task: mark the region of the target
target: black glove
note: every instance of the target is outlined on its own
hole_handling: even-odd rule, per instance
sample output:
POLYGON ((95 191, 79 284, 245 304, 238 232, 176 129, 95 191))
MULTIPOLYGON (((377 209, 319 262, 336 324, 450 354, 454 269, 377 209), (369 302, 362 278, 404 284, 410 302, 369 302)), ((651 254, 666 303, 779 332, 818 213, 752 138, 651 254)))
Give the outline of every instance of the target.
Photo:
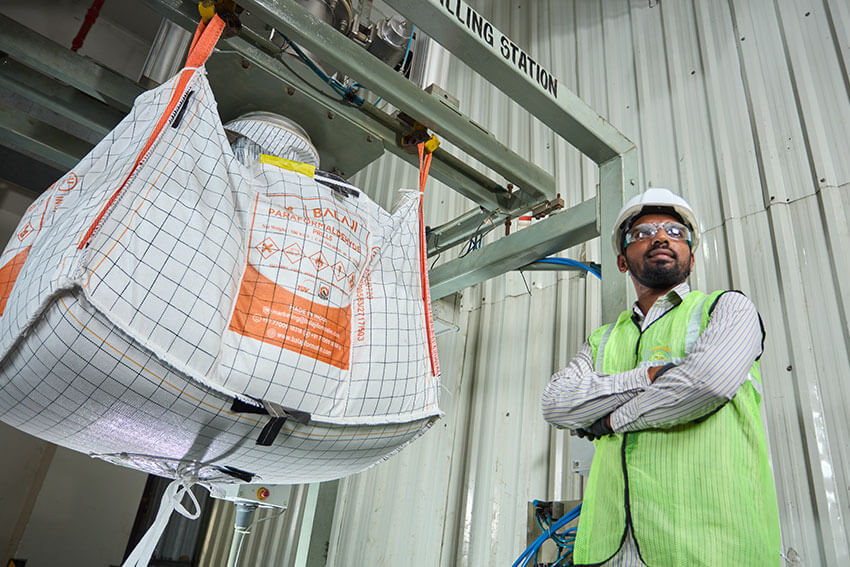
POLYGON ((603 416, 588 427, 583 429, 579 429, 575 430, 575 434, 581 438, 587 438, 592 441, 605 435, 612 434, 615 432, 608 426, 607 421, 608 416, 603 416))

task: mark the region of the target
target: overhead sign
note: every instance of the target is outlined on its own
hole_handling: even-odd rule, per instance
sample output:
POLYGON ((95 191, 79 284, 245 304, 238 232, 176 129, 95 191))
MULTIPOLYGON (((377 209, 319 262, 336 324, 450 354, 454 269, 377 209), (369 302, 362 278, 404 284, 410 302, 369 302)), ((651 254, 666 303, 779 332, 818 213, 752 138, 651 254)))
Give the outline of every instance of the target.
POLYGON ((534 81, 545 91, 557 100, 558 93, 558 80, 554 76, 509 38, 501 32, 470 6, 461 0, 439 0, 440 5, 461 24, 482 40, 506 60, 512 63, 515 67, 534 81))

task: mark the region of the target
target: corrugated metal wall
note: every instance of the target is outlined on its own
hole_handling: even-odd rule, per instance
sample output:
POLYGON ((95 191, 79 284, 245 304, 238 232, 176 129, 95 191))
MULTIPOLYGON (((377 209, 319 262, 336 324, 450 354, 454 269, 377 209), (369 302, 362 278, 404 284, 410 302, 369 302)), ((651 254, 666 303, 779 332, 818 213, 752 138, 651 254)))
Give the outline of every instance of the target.
MULTIPOLYGON (((769 334, 763 362, 767 422, 788 565, 850 565, 847 519, 850 483, 850 363, 847 346, 850 341, 850 255, 841 251, 850 241, 850 161, 846 155, 850 136, 850 4, 845 0, 512 0, 471 3, 568 86, 639 145, 641 186, 666 186, 680 191, 700 213, 706 231, 691 284, 704 289, 735 288, 745 291, 759 306, 769 334)), ((455 311, 461 332, 439 337, 445 417, 425 436, 385 464, 341 482, 328 565, 510 565, 525 546, 527 502, 534 498, 577 498, 582 493, 578 476, 563 470, 567 439, 544 424, 539 411, 539 396, 552 371, 564 365, 599 320, 599 284, 577 274, 513 273, 465 291, 455 311)), ((461 109, 522 155, 554 173, 568 205, 595 194, 596 168, 464 65, 450 59, 443 87, 461 99, 461 109)), ((387 204, 393 188, 414 186, 417 178, 413 168, 388 155, 357 177, 356 183, 387 204)), ((435 226, 470 208, 471 204, 432 181, 426 192, 426 222, 435 226)), ((597 260, 599 240, 568 251, 568 257, 597 260)))

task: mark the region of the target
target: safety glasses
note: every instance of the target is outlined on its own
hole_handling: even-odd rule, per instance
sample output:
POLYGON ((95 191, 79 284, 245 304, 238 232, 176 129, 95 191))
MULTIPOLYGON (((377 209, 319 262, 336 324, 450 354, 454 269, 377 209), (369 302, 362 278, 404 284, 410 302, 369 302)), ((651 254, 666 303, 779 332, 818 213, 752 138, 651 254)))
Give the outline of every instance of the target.
POLYGON ((626 233, 624 241, 624 248, 630 244, 636 242, 651 239, 655 237, 659 230, 664 230, 670 239, 679 241, 684 240, 690 245, 692 241, 691 231, 688 227, 680 223, 672 221, 669 221, 658 224, 654 223, 643 223, 634 226, 626 233))

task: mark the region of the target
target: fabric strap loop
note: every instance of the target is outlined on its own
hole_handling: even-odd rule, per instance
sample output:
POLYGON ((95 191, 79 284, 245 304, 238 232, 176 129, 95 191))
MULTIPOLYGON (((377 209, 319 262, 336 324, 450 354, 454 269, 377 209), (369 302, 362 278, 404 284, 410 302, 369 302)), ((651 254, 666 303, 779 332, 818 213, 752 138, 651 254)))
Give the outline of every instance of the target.
POLYGON ((422 293, 424 304, 426 335, 431 366, 431 375, 437 377, 440 373, 432 316, 430 289, 427 261, 427 243, 424 220, 424 191, 427 180, 432 158, 432 152, 426 152, 425 142, 418 143, 419 163, 419 188, 420 192, 419 205, 420 247, 420 261, 422 293))
POLYGON ((178 478, 170 483, 163 494, 157 514, 153 523, 124 562, 121 567, 146 567, 149 562, 174 510, 188 519, 197 519, 200 515, 201 509, 197 499, 191 489, 197 481, 178 478), (187 494, 195 511, 191 512, 183 505, 183 499, 187 494))

